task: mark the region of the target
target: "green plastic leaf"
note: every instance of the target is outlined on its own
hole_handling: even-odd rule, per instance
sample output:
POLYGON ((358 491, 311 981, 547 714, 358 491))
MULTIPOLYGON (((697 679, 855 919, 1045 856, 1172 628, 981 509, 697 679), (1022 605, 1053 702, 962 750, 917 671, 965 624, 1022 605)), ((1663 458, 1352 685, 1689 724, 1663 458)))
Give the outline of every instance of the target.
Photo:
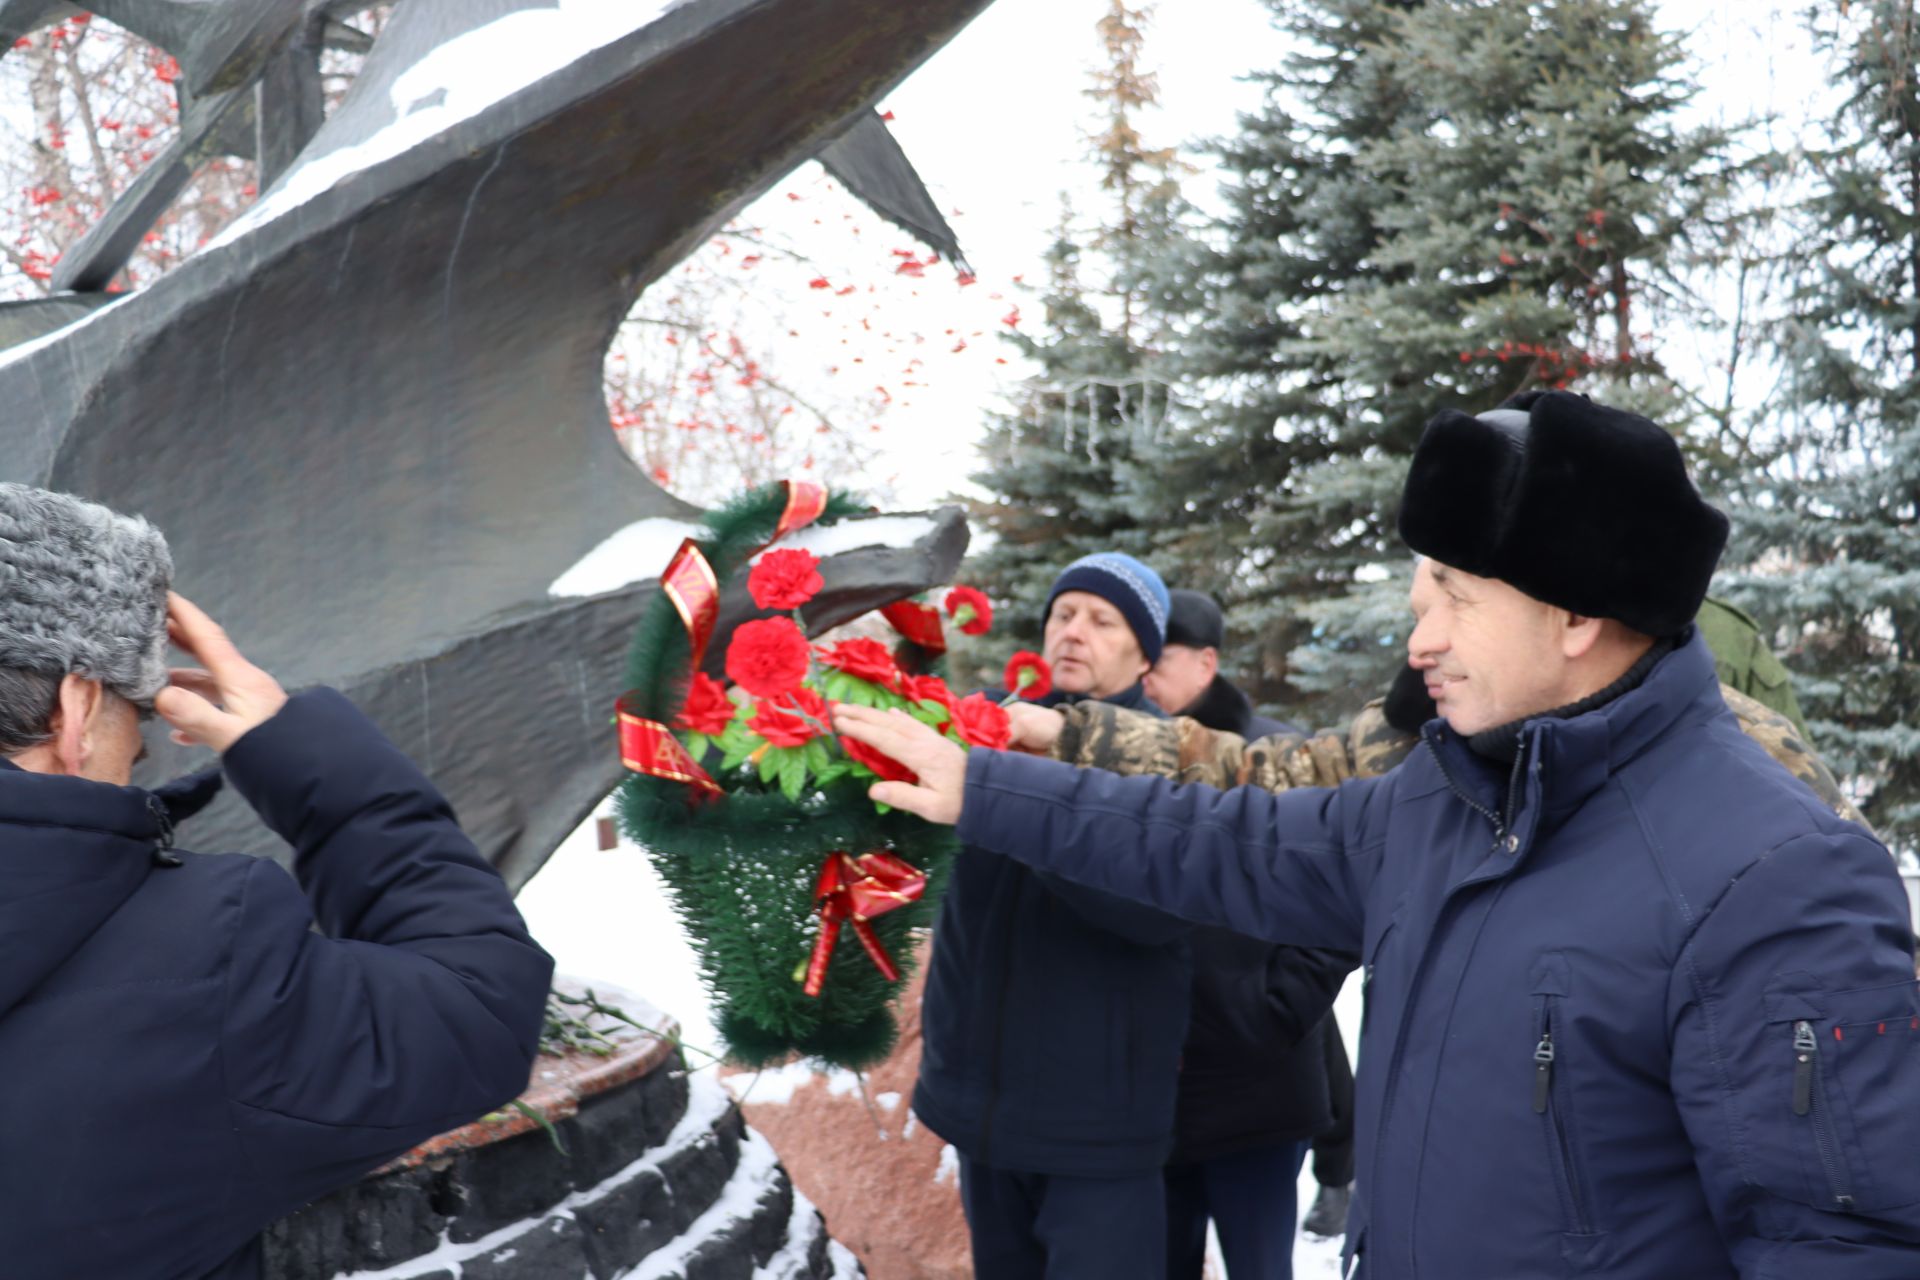
POLYGON ((769 749, 761 755, 758 765, 759 777, 763 783, 771 782, 778 774, 782 766, 782 757, 784 753, 781 749, 769 749))
POLYGON ((797 801, 806 784, 807 772, 804 751, 792 750, 782 753, 784 757, 779 767, 779 784, 782 791, 790 801, 797 801))

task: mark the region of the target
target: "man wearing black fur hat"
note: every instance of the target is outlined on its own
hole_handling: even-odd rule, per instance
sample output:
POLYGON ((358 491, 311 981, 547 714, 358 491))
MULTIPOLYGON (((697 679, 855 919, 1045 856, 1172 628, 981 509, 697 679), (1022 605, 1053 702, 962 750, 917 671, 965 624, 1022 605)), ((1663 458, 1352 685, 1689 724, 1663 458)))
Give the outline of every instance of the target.
POLYGON ((10 1280, 254 1280, 262 1268, 258 1233, 270 1223, 436 1134, 481 1116, 524 1089, 541 1030, 552 961, 530 938, 501 878, 479 855, 431 784, 341 695, 321 688, 289 696, 201 611, 168 591, 173 565, 164 539, 145 522, 63 494, 0 483, 0 1080, 0 1272, 10 1280), (174 823, 193 801, 128 786, 148 713, 167 721, 177 741, 219 751, 227 778, 295 851, 295 877, 266 859, 175 851, 174 823), (168 637, 198 665, 168 672, 168 637))
MULTIPOLYGON (((1181 1066, 1175 1146, 1167 1168, 1169 1280, 1198 1280, 1204 1269, 1208 1221, 1214 1224, 1227 1272, 1235 1280, 1284 1280, 1292 1274, 1299 1169, 1310 1146, 1324 1202, 1315 1201, 1333 1236, 1342 1233, 1352 1168, 1352 1075, 1331 1004, 1358 958, 1348 953, 1275 945, 1217 929, 1202 929, 1193 938, 1194 977, 1191 1020, 1181 1066)), ((1206 593, 1171 589, 1165 646, 1145 682, 1149 695, 1166 711, 1247 740, 1297 732, 1291 726, 1256 713, 1249 697, 1219 671, 1226 624, 1221 607, 1206 593)))
POLYGON ((910 718, 841 711, 841 725, 917 771, 921 785, 878 785, 874 798, 959 826, 967 844, 1194 920, 1292 944, 1359 949, 1369 994, 1358 1085, 1359 1177, 1346 1248, 1365 1280, 1463 1276, 1883 1280, 1920 1271, 1920 1009, 1906 899, 1888 853, 1862 826, 1840 819, 1739 729, 1693 621, 1726 538, 1727 521, 1694 491, 1672 437, 1646 419, 1560 392, 1529 395, 1480 418, 1445 412, 1429 424, 1414 458, 1399 519, 1402 536, 1420 555, 1409 651, 1440 707, 1417 752, 1388 774, 1327 789, 1219 791, 990 752, 962 753, 910 718))

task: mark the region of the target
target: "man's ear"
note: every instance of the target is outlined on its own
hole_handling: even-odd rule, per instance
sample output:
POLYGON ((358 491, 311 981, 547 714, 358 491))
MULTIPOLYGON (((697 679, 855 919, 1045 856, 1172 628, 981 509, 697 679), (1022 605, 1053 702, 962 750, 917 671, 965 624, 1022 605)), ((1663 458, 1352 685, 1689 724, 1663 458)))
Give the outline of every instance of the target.
POLYGON ((1606 629, 1606 619, 1567 613, 1563 618, 1561 643, 1564 656, 1571 661, 1586 657, 1599 643, 1606 629))
POLYGON ((54 737, 50 744, 60 773, 81 777, 82 769, 93 753, 98 718, 103 708, 106 694, 99 682, 69 672, 62 679, 51 727, 54 737))
POLYGON ((1219 675, 1219 651, 1211 646, 1203 648, 1200 652, 1209 681, 1219 675))

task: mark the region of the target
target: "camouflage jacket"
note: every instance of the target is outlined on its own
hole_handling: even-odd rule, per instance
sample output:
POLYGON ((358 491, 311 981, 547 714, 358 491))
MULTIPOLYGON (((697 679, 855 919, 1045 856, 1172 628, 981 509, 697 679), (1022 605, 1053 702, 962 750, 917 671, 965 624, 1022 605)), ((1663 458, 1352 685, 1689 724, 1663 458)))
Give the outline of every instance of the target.
MULTIPOLYGON (((1382 775, 1398 765, 1421 739, 1388 725, 1377 699, 1367 705, 1345 730, 1325 730, 1309 735, 1283 734, 1248 742, 1232 734, 1208 729, 1190 718, 1154 719, 1094 701, 1061 708, 1066 720, 1053 754, 1065 762, 1125 774, 1150 774, 1222 788, 1251 784, 1272 791, 1314 786, 1334 786, 1349 779, 1382 775)), ((1721 694, 1745 731, 1843 818, 1868 827, 1866 821, 1788 718, 1725 684, 1721 694)))

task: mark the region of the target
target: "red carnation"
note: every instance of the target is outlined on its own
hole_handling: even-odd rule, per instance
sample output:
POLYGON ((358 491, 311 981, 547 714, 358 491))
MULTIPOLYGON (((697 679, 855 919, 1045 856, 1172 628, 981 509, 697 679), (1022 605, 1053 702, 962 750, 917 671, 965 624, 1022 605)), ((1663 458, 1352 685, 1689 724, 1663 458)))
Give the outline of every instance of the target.
POLYGON ((902 676, 889 649, 878 641, 864 637, 853 637, 840 641, 831 647, 819 649, 821 661, 827 666, 890 690, 898 690, 902 676))
POLYGON ((765 553, 753 567, 749 575, 748 590, 756 605, 762 609, 793 610, 809 602, 825 585, 818 569, 820 558, 805 550, 783 549, 765 553))
POLYGON ((951 713, 957 704, 956 697, 940 677, 932 675, 903 676, 899 692, 911 702, 932 701, 946 707, 951 713))
POLYGON ((1006 690, 1019 698, 1036 699, 1046 696, 1052 690, 1052 677, 1050 667, 1041 656, 1029 651, 1015 652, 1006 667, 1003 678, 1006 690))
POLYGON ((736 629, 728 649, 725 667, 727 676, 737 685, 758 698, 768 698, 792 691, 805 679, 809 669, 809 647, 804 635, 790 618, 781 617, 744 623, 736 629))
POLYGON ((966 635, 985 635, 992 626, 993 609, 987 597, 977 589, 966 586, 956 586, 948 594, 945 601, 946 610, 956 626, 966 635))
POLYGON ((787 693, 760 703, 754 717, 747 722, 747 728, 776 748, 798 747, 829 732, 830 705, 814 690, 803 685, 787 693))
POLYGON ((983 694, 976 693, 956 704, 951 727, 970 745, 995 750, 1005 749, 1011 741, 1011 720, 1006 710, 983 694))
POLYGON ((718 736, 736 714, 737 708, 726 692, 725 686, 703 673, 695 672, 690 682, 685 702, 675 721, 676 727, 698 734, 709 736, 718 736))
POLYGON ((851 760, 868 768, 884 781, 900 781, 917 784, 918 776, 895 760, 862 742, 843 736, 838 739, 842 748, 851 760))

